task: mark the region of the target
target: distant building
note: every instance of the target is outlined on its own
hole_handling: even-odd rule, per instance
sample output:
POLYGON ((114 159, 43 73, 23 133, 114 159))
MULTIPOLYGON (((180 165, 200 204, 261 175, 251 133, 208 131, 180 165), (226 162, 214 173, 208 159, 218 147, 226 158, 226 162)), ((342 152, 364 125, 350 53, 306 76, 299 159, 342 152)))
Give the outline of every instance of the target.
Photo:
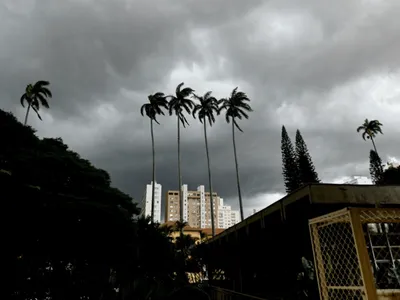
MULTIPOLYGON (((162 188, 161 184, 155 183, 154 202, 154 221, 160 223, 161 223, 161 202, 162 188)), ((146 189, 145 192, 143 199, 142 209, 142 213, 146 216, 151 216, 152 198, 152 186, 153 182, 150 182, 152 183, 146 185, 146 189)))
POLYGON ((240 216, 239 211, 233 210, 232 211, 231 206, 226 205, 225 206, 222 198, 219 199, 218 216, 218 228, 221 228, 226 229, 240 222, 240 216))
MULTIPOLYGON (((206 192, 203 184, 199 186, 196 191, 192 191, 188 190, 188 185, 184 184, 181 189, 183 196, 183 220, 188 223, 190 227, 197 228, 211 228, 211 215, 210 196, 209 192, 206 192)), ((174 221, 178 221, 180 218, 180 206, 179 191, 175 190, 171 190, 167 192, 166 199, 165 222, 174 221)), ((220 199, 216 192, 213 192, 214 223, 216 228, 218 228, 218 204, 220 199)))
POLYGON ((369 178, 365 176, 352 176, 350 179, 343 182, 345 184, 354 184, 359 185, 368 184, 372 184, 372 180, 369 178))

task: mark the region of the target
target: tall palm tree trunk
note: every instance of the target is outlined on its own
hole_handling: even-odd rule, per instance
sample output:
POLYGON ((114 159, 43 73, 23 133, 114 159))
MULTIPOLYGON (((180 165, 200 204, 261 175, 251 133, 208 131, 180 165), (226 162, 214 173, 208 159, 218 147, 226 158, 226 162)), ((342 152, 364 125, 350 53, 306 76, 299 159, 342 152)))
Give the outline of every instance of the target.
POLYGON ((377 149, 373 138, 371 135, 371 140, 373 144, 374 149, 377 155, 378 155, 377 149))
POLYGON ((182 222, 182 224, 185 220, 184 219, 183 209, 184 211, 183 202, 182 185, 181 166, 181 162, 180 143, 180 120, 178 115, 177 119, 178 123, 177 124, 177 132, 178 152, 178 184, 179 188, 178 189, 179 193, 180 213, 180 222, 182 222))
POLYGON ((214 203, 213 198, 212 181, 210 165, 210 159, 209 154, 208 143, 206 126, 206 122, 205 118, 203 123, 204 127, 205 144, 207 160, 208 170, 209 185, 210 201, 211 218, 212 228, 212 235, 214 238, 215 234, 214 213, 214 203))
POLYGON ((241 220, 242 222, 244 219, 243 206, 241 193, 240 182, 239 173, 239 169, 238 165, 236 148, 235 137, 235 131, 234 118, 232 121, 232 131, 233 145, 235 162, 236 170, 237 184, 239 201, 241 220))
POLYGON ((27 109, 24 123, 25 127, 27 124, 27 122, 30 109, 31 106, 29 102, 27 109))
POLYGON ((154 140, 153 123, 153 119, 150 118, 151 135, 152 143, 152 160, 153 158, 152 167, 152 194, 151 213, 151 222, 153 225, 154 221, 154 217, 155 199, 155 145, 154 140))

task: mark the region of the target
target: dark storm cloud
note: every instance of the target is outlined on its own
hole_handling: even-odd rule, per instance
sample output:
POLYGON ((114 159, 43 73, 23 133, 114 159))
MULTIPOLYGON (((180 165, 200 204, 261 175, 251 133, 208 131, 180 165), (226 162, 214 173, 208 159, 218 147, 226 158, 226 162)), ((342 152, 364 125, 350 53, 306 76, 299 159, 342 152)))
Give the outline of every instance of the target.
POLYGON ((376 73, 387 73, 392 69, 398 69, 400 65, 398 50, 400 46, 399 36, 400 21, 397 17, 400 12, 400 4, 396 1, 387 1, 380 6, 373 2, 343 0, 328 4, 317 1, 307 1, 297 5, 295 1, 270 1, 261 9, 252 14, 244 16, 241 22, 232 23, 218 31, 212 32, 219 48, 218 55, 226 56, 231 72, 228 76, 233 76, 250 81, 261 90, 267 86, 271 90, 285 91, 286 96, 299 94, 307 90, 326 91, 355 78, 376 73))
POLYGON ((16 98, 27 83, 38 78, 47 78, 51 80, 53 90, 57 98, 52 101, 55 103, 53 111, 59 113, 84 113, 88 106, 104 101, 113 101, 121 88, 141 90, 158 85, 167 78, 177 60, 196 60, 196 49, 188 41, 188 32, 185 20, 179 21, 185 16, 179 8, 168 6, 163 2, 145 1, 132 5, 127 1, 37 1, 28 13, 22 15, 6 14, 4 6, 2 15, 9 19, 18 20, 18 22, 12 22, 7 29, 3 28, 3 44, 8 45, 3 52, 2 66, 2 90, 9 90, 9 98, 16 98))
MULTIPOLYGON (((227 96, 236 85, 251 96, 254 111, 243 125, 244 132, 237 135, 238 156, 244 196, 248 207, 263 205, 257 194, 283 192, 280 150, 280 128, 285 123, 293 139, 296 128, 300 127, 321 178, 329 180, 344 175, 368 174, 368 153, 370 146, 359 138, 354 130, 365 117, 381 119, 386 134, 378 139, 378 149, 385 155, 398 155, 399 123, 390 113, 400 109, 372 101, 373 76, 384 76, 399 69, 399 52, 400 4, 396 1, 370 1, 340 0, 328 3, 316 0, 296 1, 283 0, 275 1, 198 1, 68 0, 16 1, 0 0, 2 50, 0 54, 0 92, 2 108, 16 112, 20 118, 24 112, 17 108, 19 97, 27 83, 40 79, 50 79, 54 96, 48 116, 42 123, 31 117, 31 122, 42 136, 61 136, 72 147, 101 167, 110 171, 115 185, 140 200, 146 183, 151 180, 151 150, 148 119, 140 117, 139 109, 149 93, 157 91, 172 93, 179 82, 183 81, 201 94, 211 88, 217 97, 227 96), (192 79, 185 75, 191 72, 199 72, 192 79), (363 77, 368 79, 365 84, 358 83, 363 77)), ((221 117, 209 132, 214 183, 214 189, 235 206, 236 186, 230 126, 221 117)), ((156 128, 157 178, 165 190, 177 188, 176 119, 164 117, 156 128)), ((182 135, 183 180, 193 189, 208 182, 202 128, 194 119, 182 135)), ((380 95, 397 103, 400 95, 388 91, 395 85, 393 80, 380 95)))

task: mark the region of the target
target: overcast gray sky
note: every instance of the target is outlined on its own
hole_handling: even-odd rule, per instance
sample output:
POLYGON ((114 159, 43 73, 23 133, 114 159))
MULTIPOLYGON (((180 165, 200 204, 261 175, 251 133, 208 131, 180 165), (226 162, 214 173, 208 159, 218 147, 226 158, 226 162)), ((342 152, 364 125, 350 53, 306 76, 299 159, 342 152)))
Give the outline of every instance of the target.
MULTIPOLYGON (((254 111, 248 120, 241 122, 244 132, 237 135, 237 146, 246 212, 264 207, 281 196, 284 189, 281 171, 280 132, 283 123, 293 138, 297 127, 301 130, 321 179, 326 182, 332 182, 344 176, 368 174, 368 157, 371 146, 356 133, 356 128, 365 118, 381 120, 384 134, 376 139, 377 147, 383 159, 400 156, 400 0, 341 0, 331 1, 309 0, 246 1, 238 0, 169 1, 155 0, 0 0, 0 94, 1 108, 12 112, 22 121, 25 114, 18 101, 27 83, 42 79, 50 81, 54 97, 47 112, 42 111, 42 123, 32 115, 29 122, 41 136, 62 138, 73 149, 100 167, 109 171, 116 186, 140 201, 146 185, 151 179, 151 145, 148 119, 140 117, 139 108, 147 99, 147 95, 159 91, 173 93, 177 84, 183 82, 201 94, 211 89, 216 97, 226 97, 235 86, 249 95, 254 111)), ((220 117, 209 133, 214 189, 230 204, 237 208, 236 185, 230 127, 220 117)), ((164 190, 177 188, 176 118, 163 116, 155 130, 157 158, 157 178, 164 190)), ((196 120, 190 120, 191 126, 182 132, 183 181, 193 189, 207 182, 206 162, 202 129, 196 120)))

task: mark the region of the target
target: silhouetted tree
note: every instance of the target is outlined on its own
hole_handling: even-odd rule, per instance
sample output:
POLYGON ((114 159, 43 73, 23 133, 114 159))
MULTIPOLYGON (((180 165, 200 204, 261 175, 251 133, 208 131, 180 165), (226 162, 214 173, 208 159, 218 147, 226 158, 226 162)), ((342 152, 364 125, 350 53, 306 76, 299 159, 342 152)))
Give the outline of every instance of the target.
POLYGON ((29 299, 101 299, 105 300, 150 299, 159 300, 188 284, 187 271, 199 266, 191 254, 194 242, 187 237, 181 239, 178 244, 172 243, 170 236, 171 228, 161 229, 157 223, 151 223, 151 219, 137 217, 140 211, 130 196, 111 186, 111 178, 105 170, 99 169, 73 151, 59 138, 38 139, 31 127, 19 123, 13 115, 0 110, 0 138, 2 142, 0 149, 0 189, 3 208, 7 213, 6 222, 10 229, 1 241, 8 247, 3 259, 7 261, 5 273, 13 276, 7 276, 0 294, 6 299, 24 300, 29 299), (178 252, 178 245, 182 251, 178 252))
POLYGON ((384 171, 381 177, 380 184, 393 185, 400 185, 400 165, 398 166, 393 165, 395 164, 388 164, 388 168, 384 171))
POLYGON ((221 113, 222 110, 226 110, 225 117, 227 123, 232 123, 232 136, 234 155, 236 171, 237 183, 238 194, 240 210, 241 218, 242 222, 244 220, 244 216, 242 199, 240 183, 239 170, 236 148, 235 133, 235 128, 242 132, 243 132, 237 122, 243 118, 248 119, 249 117, 247 113, 252 111, 251 107, 248 103, 250 100, 244 92, 239 91, 237 86, 232 92, 229 98, 224 98, 219 100, 217 104, 222 104, 217 113, 221 113))
POLYGON ((148 96, 149 102, 142 105, 140 112, 142 116, 146 115, 150 120, 150 126, 152 146, 152 191, 151 214, 151 222, 154 222, 154 210, 155 200, 154 193, 155 195, 156 174, 155 167, 156 169, 155 154, 155 147, 153 126, 153 122, 159 123, 157 120, 157 115, 164 115, 163 109, 168 109, 168 101, 163 93, 159 92, 148 96))
POLYGON ((299 130, 296 130, 296 158, 300 176, 300 180, 302 184, 316 183, 320 182, 319 178, 314 166, 306 145, 299 130))
POLYGON ((292 192, 301 186, 301 182, 300 179, 298 166, 296 162, 296 156, 293 145, 290 139, 286 130, 285 126, 282 126, 281 142, 282 162, 283 174, 286 191, 288 193, 292 192))
POLYGON ((369 121, 368 119, 365 119, 364 123, 360 126, 357 128, 357 132, 363 131, 362 136, 363 140, 370 139, 371 139, 375 151, 378 155, 378 152, 375 144, 374 139, 378 133, 383 134, 381 127, 384 125, 377 120, 373 120, 369 121))
POLYGON ((177 86, 176 90, 175 95, 167 96, 170 98, 169 105, 169 115, 175 114, 177 118, 177 132, 178 154, 178 178, 180 205, 180 221, 182 222, 184 221, 183 212, 183 201, 182 186, 181 163, 180 136, 180 127, 181 123, 184 127, 189 124, 184 114, 185 110, 189 115, 194 106, 194 102, 189 98, 192 94, 195 91, 189 87, 187 87, 181 90, 181 89, 184 84, 183 82, 177 86))
POLYGON ((49 105, 47 99, 52 97, 52 92, 46 87, 50 84, 48 81, 37 81, 34 85, 30 84, 27 85, 25 92, 21 97, 20 101, 22 106, 25 107, 23 102, 27 102, 28 105, 25 118, 24 125, 28 124, 27 123, 28 117, 30 109, 31 107, 35 111, 39 119, 42 120, 39 112, 40 106, 47 108, 49 108, 49 105))
POLYGON ((372 150, 370 150, 370 158, 369 156, 370 162, 370 166, 369 168, 371 177, 374 184, 378 184, 382 182, 383 167, 381 158, 379 156, 376 151, 372 150))
POLYGON ((215 116, 214 114, 218 113, 218 102, 216 98, 211 95, 212 91, 210 91, 201 96, 194 95, 197 100, 199 100, 200 104, 196 104, 192 114, 195 119, 197 114, 200 121, 203 125, 205 141, 205 145, 207 161, 208 173, 209 182, 210 204, 211 214, 212 236, 215 236, 214 210, 213 192, 212 185, 212 181, 209 152, 207 134, 207 120, 211 127, 215 121, 215 116))

